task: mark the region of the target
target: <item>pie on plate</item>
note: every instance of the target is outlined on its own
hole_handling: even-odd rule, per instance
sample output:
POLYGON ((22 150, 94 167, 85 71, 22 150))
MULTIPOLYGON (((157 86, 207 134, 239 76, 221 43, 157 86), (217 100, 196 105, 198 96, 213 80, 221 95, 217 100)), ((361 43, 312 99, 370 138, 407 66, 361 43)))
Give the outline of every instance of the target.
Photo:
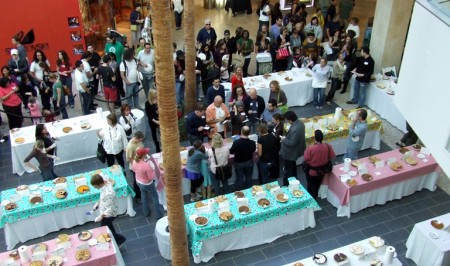
POLYGON ((287 81, 291 81, 294 79, 291 77, 285 77, 285 80, 287 81))
POLYGON ((370 238, 369 237, 369 242, 371 246, 375 248, 379 248, 383 246, 384 246, 385 242, 381 237, 375 236, 370 238))
POLYGON ((20 257, 17 249, 13 250, 9 253, 9 258, 11 258, 15 260, 18 260, 20 257))
POLYGON ((21 185, 17 187, 16 190, 17 191, 21 191, 29 189, 29 186, 27 185, 21 185))
POLYGON ((351 165, 355 167, 359 167, 357 166, 363 162, 359 160, 355 160, 351 162, 351 165))
POLYGON ((234 192, 234 195, 238 198, 244 198, 245 196, 243 192, 241 191, 238 191, 234 192))
POLYGON ((20 144, 25 142, 25 139, 22 137, 17 138, 15 139, 15 143, 16 143, 20 144))
POLYGON ((399 151, 402 155, 403 154, 409 151, 409 150, 410 149, 403 147, 399 149, 399 151))
POLYGON ((10 211, 16 209, 17 207, 16 203, 11 203, 13 202, 6 204, 5 206, 5 210, 10 211))
POLYGON ((53 183, 57 184, 60 183, 65 183, 66 182, 66 178, 64 177, 59 177, 55 179, 54 178, 53 183))
POLYGON ((240 212, 238 213, 244 214, 248 214, 250 211, 249 207, 247 206, 240 206, 238 210, 240 212))
POLYGON ((91 124, 87 123, 83 123, 82 125, 81 123, 81 129, 82 129, 86 130, 91 128, 91 124))
POLYGON ((63 258, 60 256, 51 256, 47 261, 48 266, 58 266, 62 265, 63 261, 63 258))
POLYGON ((266 184, 265 187, 265 189, 271 191, 269 190, 273 188, 277 185, 271 184, 266 184))
POLYGON ((72 127, 64 127, 63 130, 64 133, 70 133, 68 132, 72 131, 72 127))
POLYGON ((384 264, 378 259, 372 259, 370 262, 370 266, 381 266, 384 264))
POLYGON ((90 250, 86 249, 82 249, 77 251, 75 256, 77 261, 86 261, 90 258, 91 254, 90 250))
POLYGON ((253 195, 254 195, 258 192, 264 191, 263 190, 263 188, 262 187, 258 185, 254 185, 251 190, 253 195))
POLYGON ((327 261, 327 257, 323 254, 315 254, 313 257, 314 262, 318 264, 325 264, 327 261))
POLYGON ((194 222, 199 226, 204 226, 208 224, 208 218, 201 216, 197 216, 199 217, 195 218, 194 222))
POLYGON ((280 193, 276 196, 276 200, 279 202, 283 203, 287 202, 289 198, 286 194, 282 193, 280 193))
POLYGON ((89 231, 83 231, 78 234, 78 238, 83 241, 89 240, 92 236, 92 233, 89 231))
POLYGON ((57 190, 55 194, 56 198, 61 199, 62 199, 66 198, 68 194, 66 190, 62 189, 58 190, 57 190))
POLYGON ((297 262, 296 264, 295 262, 293 266, 304 266, 304 264, 303 263, 297 262))
POLYGON ((33 204, 39 203, 43 202, 43 198, 41 196, 37 195, 36 195, 32 197, 31 196, 30 203, 33 204))
POLYGON ((110 242, 111 240, 111 236, 107 233, 100 233, 97 237, 98 244, 99 243, 103 243, 110 242))
POLYGON ((292 193, 294 197, 299 198, 303 196, 304 195, 303 191, 299 190, 296 189, 295 191, 294 189, 292 193))
POLYGON ((375 156, 369 156, 368 158, 370 162, 374 164, 379 161, 381 161, 381 159, 374 155, 375 156))
POLYGON ((343 253, 336 253, 334 256, 334 260, 339 263, 342 262, 346 261, 347 259, 347 255, 346 255, 343 253))
POLYGON ((432 220, 431 223, 432 226, 437 229, 442 229, 444 228, 444 224, 441 221, 437 220, 432 220))
POLYGON ((90 191, 90 190, 89 186, 85 185, 80 185, 82 186, 77 187, 77 192, 81 194, 83 194, 89 191, 90 191))
POLYGON ((228 200, 227 197, 223 196, 224 195, 220 195, 216 197, 215 200, 218 204, 219 203, 224 202, 228 200))
POLYGON ((61 234, 57 236, 56 241, 58 244, 63 243, 70 241, 70 238, 68 234, 61 234))
POLYGON ((416 165, 417 165, 418 162, 413 158, 411 157, 407 157, 405 160, 406 163, 413 166, 416 165))
POLYGON ((198 208, 203 207, 208 205, 208 204, 201 201, 199 201, 195 203, 195 207, 198 208))
POLYGON ((33 266, 44 266, 44 263, 41 261, 30 261, 32 262, 28 265, 33 266))
POLYGON ((31 249, 33 253, 36 252, 43 252, 48 250, 48 246, 44 243, 39 243, 34 245, 33 245, 31 249))
POLYGON ((226 212, 222 212, 219 214, 219 218, 224 221, 228 221, 232 219, 233 218, 233 214, 230 212, 224 211, 226 212))
POLYGON ((403 166, 402 165, 400 162, 394 162, 389 165, 392 170, 397 171, 401 170, 403 166))
POLYGON ((347 185, 352 186, 357 185, 357 181, 354 179, 348 179, 346 182, 347 185))
POLYGON ((263 208, 266 208, 270 206, 270 201, 267 199, 263 198, 258 200, 258 205, 263 208))
POLYGON ((364 253, 365 251, 364 247, 358 244, 354 245, 350 247, 350 251, 355 255, 360 255, 364 253))
POLYGON ((415 144, 411 146, 413 147, 412 148, 415 150, 421 150, 422 146, 419 144, 415 144))
POLYGON ((364 181, 371 181, 373 178, 373 176, 369 174, 365 173, 367 174, 362 174, 362 176, 361 176, 364 181))

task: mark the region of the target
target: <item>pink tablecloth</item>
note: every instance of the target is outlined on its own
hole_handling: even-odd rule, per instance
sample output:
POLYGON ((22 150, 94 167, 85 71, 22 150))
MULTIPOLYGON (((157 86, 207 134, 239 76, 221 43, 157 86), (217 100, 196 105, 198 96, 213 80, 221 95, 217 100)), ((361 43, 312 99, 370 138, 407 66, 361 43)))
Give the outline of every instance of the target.
MULTIPOLYGON (((86 241, 82 241, 78 239, 78 233, 70 235, 71 248, 65 250, 65 257, 68 261, 64 261, 63 265, 67 265, 100 266, 109 266, 117 264, 116 251, 114 246, 111 241, 109 244, 109 250, 97 251, 95 247, 90 247, 91 255, 90 259, 84 262, 77 261, 75 257, 77 247, 88 242, 86 241)), ((46 260, 50 257, 53 250, 57 249, 58 246, 55 239, 42 242, 48 245, 47 255, 46 260)), ((98 228, 92 230, 92 238, 96 238, 100 233, 105 233, 110 232, 106 226, 98 228)), ((9 259, 9 251, 0 254, 0 261, 4 261, 9 259)), ((28 249, 30 259, 32 254, 31 250, 32 246, 29 246, 28 249)), ((22 262, 21 266, 28 266, 30 263, 24 264, 22 262)))
MULTIPOLYGON (((369 161, 368 157, 360 159, 358 160, 366 163, 368 171, 373 177, 372 181, 367 182, 362 179, 360 175, 353 177, 357 182, 356 186, 350 186, 340 180, 339 175, 346 174, 343 170, 343 164, 338 165, 333 167, 333 171, 324 177, 322 184, 328 186, 328 189, 334 193, 340 201, 341 206, 349 203, 351 197, 371 191, 410 179, 437 171, 440 171, 440 168, 433 157, 430 155, 425 155, 427 161, 425 162, 415 156, 420 153, 414 150, 414 157, 418 163, 417 165, 413 166, 406 164, 402 159, 402 154, 397 149, 384 153, 375 155, 382 160, 395 157, 397 161, 402 163, 403 167, 400 171, 395 171, 386 165, 382 168, 376 169, 374 165, 369 161), (374 174, 377 172, 381 173, 378 175, 374 174)), ((356 168, 352 166, 352 170, 358 172, 356 168)), ((406 147, 410 150, 413 151, 412 147, 406 147)))

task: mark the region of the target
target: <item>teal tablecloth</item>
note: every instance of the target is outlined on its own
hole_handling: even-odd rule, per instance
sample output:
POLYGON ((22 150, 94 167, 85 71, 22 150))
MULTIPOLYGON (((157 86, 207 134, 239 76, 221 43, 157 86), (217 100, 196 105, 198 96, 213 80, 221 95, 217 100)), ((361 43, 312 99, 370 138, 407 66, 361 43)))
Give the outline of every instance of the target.
MULTIPOLYGON (((303 209, 310 208, 321 208, 318 204, 310 195, 305 188, 300 185, 300 189, 305 193, 301 198, 294 198, 287 187, 282 187, 283 192, 289 196, 289 201, 285 203, 279 203, 266 189, 267 197, 271 203, 270 207, 264 209, 258 206, 256 198, 252 194, 250 189, 242 191, 249 200, 250 213, 245 215, 238 212, 238 207, 236 199, 233 193, 225 195, 228 199, 230 206, 230 210, 234 216, 232 220, 226 222, 221 220, 217 212, 217 205, 215 213, 208 215, 200 215, 209 218, 207 226, 198 226, 189 218, 192 214, 196 214, 195 203, 185 204, 184 209, 192 252, 194 257, 199 255, 202 247, 202 241, 216 237, 224 234, 229 233, 266 221, 278 218, 285 215, 292 214, 303 209)), ((277 181, 269 184, 278 185, 277 181)))
MULTIPOLYGON (((91 176, 100 171, 103 176, 108 177, 116 182, 114 187, 118 197, 126 197, 131 194, 133 196, 135 195, 134 191, 129 186, 119 165, 113 172, 110 168, 105 168, 88 172, 66 177, 67 181, 67 188, 68 196, 64 199, 59 199, 55 197, 55 184, 51 181, 42 182, 37 184, 40 188, 36 191, 40 191, 43 199, 43 203, 32 204, 28 201, 28 197, 16 202, 17 206, 16 210, 8 211, 3 208, 0 221, 0 228, 4 227, 6 223, 10 224, 22 220, 69 208, 90 204, 98 201, 100 195, 99 190, 91 186, 90 183, 91 176), (84 176, 90 189, 91 190, 83 194, 79 194, 76 189, 73 179, 81 176, 84 176), (51 192, 44 192, 41 188, 45 186, 54 188, 51 192)), ((16 189, 14 188, 1 192, 1 200, 8 200, 16 193, 16 189)))

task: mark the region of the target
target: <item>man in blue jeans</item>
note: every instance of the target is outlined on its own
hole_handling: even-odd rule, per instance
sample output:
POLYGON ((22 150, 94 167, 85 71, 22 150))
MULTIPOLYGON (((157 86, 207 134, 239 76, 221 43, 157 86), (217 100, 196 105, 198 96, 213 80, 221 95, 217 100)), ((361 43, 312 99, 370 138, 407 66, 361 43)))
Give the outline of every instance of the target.
POLYGON ((243 126, 241 130, 241 134, 240 139, 234 141, 230 150, 230 154, 235 154, 234 161, 234 165, 236 177, 236 189, 238 190, 250 188, 252 185, 252 179, 254 163, 253 162, 253 154, 256 150, 256 146, 255 142, 249 139, 250 129, 248 126, 243 126))
POLYGON ((361 108, 364 106, 366 98, 366 90, 370 81, 371 76, 374 71, 374 61, 370 55, 370 49, 366 47, 362 47, 361 52, 362 58, 357 65, 357 66, 352 72, 356 77, 353 88, 354 88, 354 92, 352 100, 345 103, 350 104, 358 104, 357 108, 361 108))
POLYGON ((92 97, 90 90, 88 78, 84 72, 83 70, 84 68, 82 61, 78 60, 75 64, 76 69, 75 72, 75 79, 76 87, 80 95, 81 104, 83 115, 86 115, 90 114, 91 101, 92 97))

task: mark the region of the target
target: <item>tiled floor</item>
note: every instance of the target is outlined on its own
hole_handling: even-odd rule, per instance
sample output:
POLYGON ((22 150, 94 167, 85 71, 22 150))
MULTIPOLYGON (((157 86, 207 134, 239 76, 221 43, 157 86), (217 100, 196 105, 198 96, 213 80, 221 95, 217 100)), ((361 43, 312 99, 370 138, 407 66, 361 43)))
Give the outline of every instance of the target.
MULTIPOLYGON (((279 265, 312 256, 315 252, 321 252, 354 242, 375 235, 379 235, 385 239, 387 243, 396 247, 399 259, 406 265, 415 265, 412 261, 405 259, 405 242, 415 223, 446 213, 450 212, 450 196, 438 188, 435 192, 424 190, 402 199, 393 201, 381 206, 376 206, 361 211, 352 215, 351 219, 336 217, 336 209, 325 200, 318 200, 323 209, 315 213, 317 226, 280 238, 271 243, 246 249, 219 253, 207 263, 201 265, 279 265)), ((116 219, 115 224, 118 230, 128 238, 122 253, 127 265, 135 266, 148 265, 170 265, 171 263, 160 256, 155 238, 154 231, 156 221, 154 217, 145 218, 142 214, 142 210, 139 206, 135 206, 137 213, 136 217, 121 216, 116 219)), ((233 32, 237 26, 244 25, 255 32, 257 25, 257 19, 255 15, 241 15, 232 19, 225 11, 216 9, 208 11, 202 8, 200 0, 196 0, 197 10, 196 17, 198 18, 196 28, 201 27, 204 18, 211 17, 218 34, 221 38, 224 28, 228 28, 233 32)), ((0 189, 2 190, 18 186, 20 184, 31 184, 41 180, 40 176, 35 174, 26 174, 20 177, 12 174, 10 142, 0 144, 0 189)), ((70 175, 105 167, 97 159, 90 159, 71 163, 56 167, 56 173, 60 175, 70 175)), ((375 0, 357 1, 355 15, 360 17, 362 27, 368 16, 373 16, 375 0)), ((327 106, 322 110, 317 110, 310 104, 304 107, 293 108, 299 117, 309 117, 334 112, 336 105, 327 106)), ((90 223, 61 231, 73 233, 99 226, 95 223, 90 223)), ((24 243, 28 245, 54 238, 59 232, 55 232, 41 238, 34 239, 24 243)), ((386 151, 390 149, 388 145, 382 143, 381 151, 367 150, 361 153, 362 157, 386 151)), ((3 229, 0 229, 0 252, 6 251, 6 247, 3 229)), ((180 46, 183 42, 182 31, 174 31, 174 39, 180 46)), ((81 114, 78 108, 69 110, 70 115, 81 114)), ((155 148, 148 137, 145 142, 148 147, 155 148)), ((301 183, 305 184, 303 173, 299 169, 301 183)), ((338 103, 345 102, 344 98, 337 98, 338 103)), ((390 146, 395 140, 388 139, 390 146)))

